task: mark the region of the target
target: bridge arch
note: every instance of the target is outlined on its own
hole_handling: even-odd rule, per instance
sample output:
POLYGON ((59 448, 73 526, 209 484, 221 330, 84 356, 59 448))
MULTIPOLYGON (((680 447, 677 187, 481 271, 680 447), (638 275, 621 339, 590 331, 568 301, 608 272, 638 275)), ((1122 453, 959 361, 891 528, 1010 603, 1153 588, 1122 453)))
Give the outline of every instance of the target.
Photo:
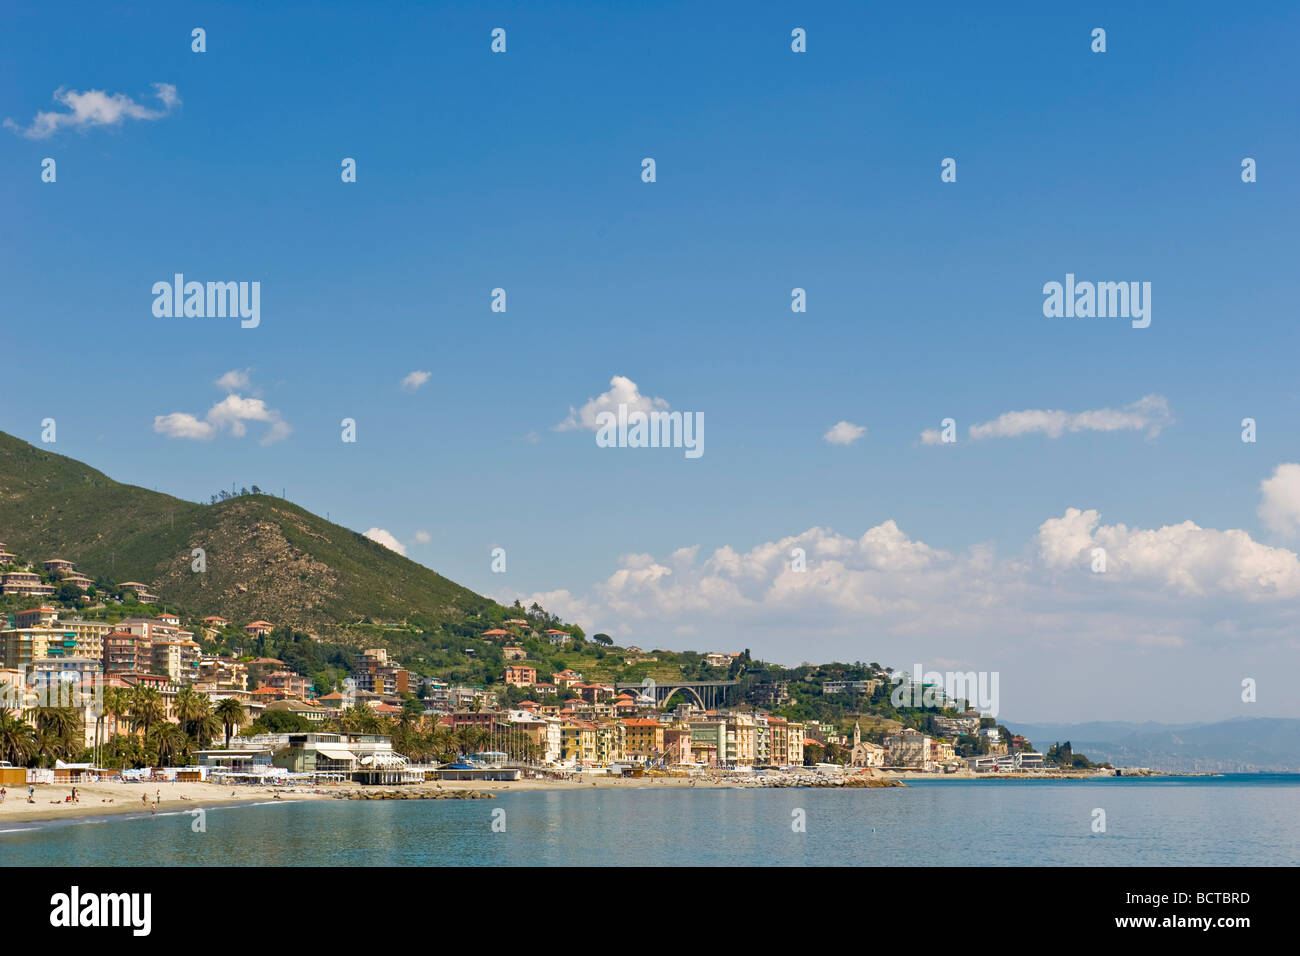
POLYGON ((697 704, 703 709, 707 709, 705 704, 699 692, 693 687, 686 685, 656 685, 656 696, 662 688, 662 697, 657 701, 657 705, 661 710, 674 695, 677 691, 683 691, 688 693, 694 697, 697 704))

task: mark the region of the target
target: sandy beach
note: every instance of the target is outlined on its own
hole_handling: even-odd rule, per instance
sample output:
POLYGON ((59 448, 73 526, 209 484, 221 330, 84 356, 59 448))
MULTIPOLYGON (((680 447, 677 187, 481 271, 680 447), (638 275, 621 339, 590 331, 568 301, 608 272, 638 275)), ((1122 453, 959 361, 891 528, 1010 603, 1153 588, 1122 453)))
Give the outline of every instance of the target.
POLYGON ((73 784, 36 784, 34 791, 34 803, 27 803, 27 788, 9 788, 0 810, 0 832, 16 823, 31 821, 65 820, 108 815, 151 812, 151 804, 156 803, 157 812, 174 812, 180 810, 274 800, 278 790, 282 799, 322 799, 320 795, 306 791, 290 794, 290 788, 220 786, 212 783, 130 783, 103 782, 75 785, 78 803, 64 801, 72 792, 73 784))

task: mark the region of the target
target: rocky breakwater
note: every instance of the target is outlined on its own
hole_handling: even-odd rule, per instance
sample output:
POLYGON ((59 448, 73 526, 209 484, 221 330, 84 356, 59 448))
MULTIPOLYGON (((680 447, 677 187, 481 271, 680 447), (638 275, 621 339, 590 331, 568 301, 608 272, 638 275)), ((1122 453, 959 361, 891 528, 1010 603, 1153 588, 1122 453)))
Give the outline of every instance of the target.
POLYGON ((873 788, 907 786, 904 782, 896 778, 882 775, 855 774, 851 775, 830 775, 815 773, 791 773, 787 774, 766 774, 749 781, 745 785, 755 787, 799 787, 822 788, 873 788))
POLYGON ((426 790, 394 789, 368 789, 366 790, 351 790, 334 794, 336 799, 360 800, 417 800, 440 799, 493 799, 495 794, 485 791, 445 789, 426 790))

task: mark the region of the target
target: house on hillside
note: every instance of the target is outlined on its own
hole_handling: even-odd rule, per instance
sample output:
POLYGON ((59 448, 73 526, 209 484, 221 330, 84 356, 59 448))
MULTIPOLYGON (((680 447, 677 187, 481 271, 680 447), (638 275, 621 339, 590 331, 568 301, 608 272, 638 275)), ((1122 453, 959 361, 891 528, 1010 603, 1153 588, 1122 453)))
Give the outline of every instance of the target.
POLYGON ((521 664, 512 664, 505 667, 504 680, 507 685, 522 687, 531 687, 536 683, 537 671, 535 667, 521 664))

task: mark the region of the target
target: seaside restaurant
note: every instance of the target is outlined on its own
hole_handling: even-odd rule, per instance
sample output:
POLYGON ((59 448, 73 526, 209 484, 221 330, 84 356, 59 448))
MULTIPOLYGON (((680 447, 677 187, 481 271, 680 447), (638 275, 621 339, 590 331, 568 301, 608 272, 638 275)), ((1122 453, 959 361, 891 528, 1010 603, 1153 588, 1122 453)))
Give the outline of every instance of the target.
POLYGON ((423 770, 408 765, 407 758, 395 752, 389 736, 369 734, 307 733, 286 735, 285 746, 276 750, 273 759, 275 765, 299 774, 311 774, 318 779, 350 780, 362 784, 389 784, 418 783, 424 780, 423 770))
POLYGON ((211 773, 220 773, 224 775, 257 775, 273 765, 273 751, 269 748, 255 748, 244 748, 203 750, 193 751, 199 766, 207 769, 211 773))

